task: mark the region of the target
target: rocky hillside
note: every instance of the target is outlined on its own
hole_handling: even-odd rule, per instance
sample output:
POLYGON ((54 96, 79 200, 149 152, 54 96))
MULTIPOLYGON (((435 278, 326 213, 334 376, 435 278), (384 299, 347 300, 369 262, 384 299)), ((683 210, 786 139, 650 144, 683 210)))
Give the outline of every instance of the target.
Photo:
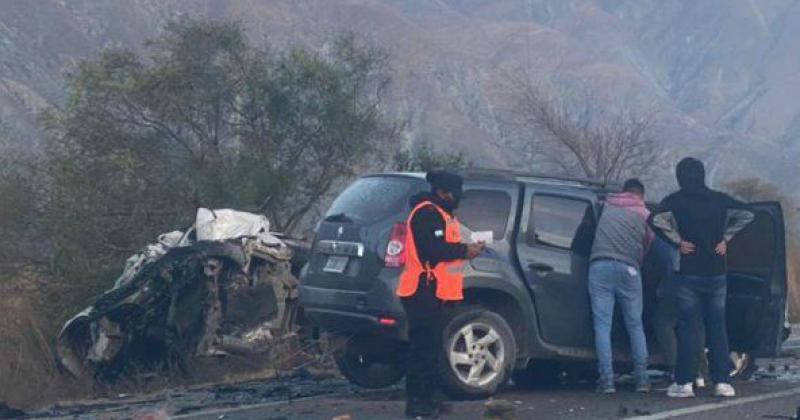
POLYGON ((693 153, 711 161, 714 177, 762 175, 794 194, 798 193, 786 181, 797 172, 800 155, 800 71, 800 4, 792 0, 539 0, 40 0, 5 0, 0 15, 0 120, 22 135, 26 146, 37 141, 35 114, 45 106, 64 102, 63 75, 79 60, 109 46, 143 47, 143 41, 155 34, 166 20, 184 15, 239 20, 247 26, 254 41, 280 46, 300 43, 324 50, 329 34, 350 29, 386 47, 393 56, 394 89, 387 103, 387 113, 405 124, 407 141, 427 140, 441 146, 462 146, 482 165, 517 165, 521 163, 497 144, 505 136, 500 121, 508 106, 507 81, 522 71, 539 80, 580 81, 612 94, 627 106, 657 106, 664 147, 676 154, 693 153))

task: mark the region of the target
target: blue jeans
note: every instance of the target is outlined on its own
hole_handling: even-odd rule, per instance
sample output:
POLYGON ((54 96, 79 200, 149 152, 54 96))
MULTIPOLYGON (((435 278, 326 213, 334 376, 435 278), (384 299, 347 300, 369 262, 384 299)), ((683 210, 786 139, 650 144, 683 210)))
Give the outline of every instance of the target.
POLYGON ((709 349, 709 364, 711 380, 715 383, 729 383, 732 366, 729 356, 729 347, 726 326, 726 276, 707 277, 676 275, 679 317, 678 334, 678 350, 676 372, 676 382, 680 384, 692 383, 697 374, 699 361, 697 349, 702 338, 700 334, 700 322, 705 324, 706 344, 709 349))
POLYGON ((624 263, 611 260, 598 260, 591 263, 589 270, 589 291, 592 307, 595 336, 595 343, 598 366, 601 381, 613 381, 613 359, 611 341, 611 334, 615 301, 619 302, 629 337, 635 376, 642 379, 646 374, 648 354, 642 319, 643 303, 641 274, 639 270, 624 263))

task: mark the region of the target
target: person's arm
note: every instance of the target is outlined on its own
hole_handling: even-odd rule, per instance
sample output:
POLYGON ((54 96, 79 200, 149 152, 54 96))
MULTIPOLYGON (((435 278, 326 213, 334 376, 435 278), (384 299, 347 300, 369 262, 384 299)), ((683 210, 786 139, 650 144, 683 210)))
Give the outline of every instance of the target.
POLYGON ((432 208, 421 208, 414 216, 411 221, 411 227, 418 254, 421 261, 430 263, 432 267, 442 261, 451 261, 467 258, 467 245, 463 244, 451 244, 446 242, 445 235, 445 223, 440 214, 432 208))
POLYGON ((755 215, 754 212, 747 208, 746 204, 729 196, 726 196, 726 200, 728 201, 726 215, 726 228, 724 232, 723 238, 725 242, 730 242, 735 236, 755 219, 755 215))
POLYGON ((676 220, 672 209, 669 202, 669 196, 651 213, 648 219, 648 224, 652 229, 655 234, 675 246, 680 246, 683 240, 679 232, 676 220))
POLYGON ((644 218, 645 222, 645 226, 646 232, 643 241, 643 246, 644 256, 648 253, 652 245, 655 238, 655 233, 649 224, 650 212, 649 210, 645 209, 643 213, 644 218))

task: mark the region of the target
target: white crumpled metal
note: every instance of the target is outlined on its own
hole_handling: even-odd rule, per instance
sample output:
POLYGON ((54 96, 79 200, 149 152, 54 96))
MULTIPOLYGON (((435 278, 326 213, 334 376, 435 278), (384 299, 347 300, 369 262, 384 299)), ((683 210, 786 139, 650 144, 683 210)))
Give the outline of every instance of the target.
POLYGON ((270 224, 266 216, 226 209, 211 210, 204 208, 199 208, 196 215, 195 227, 198 240, 224 240, 245 237, 256 237, 266 244, 281 245, 282 241, 270 233, 270 224))
POLYGON ((170 249, 179 246, 183 246, 188 244, 183 232, 179 231, 173 231, 159 235, 156 243, 148 244, 144 250, 140 253, 133 255, 127 259, 122 274, 115 283, 114 288, 122 287, 130 281, 145 265, 157 260, 167 253, 170 249))

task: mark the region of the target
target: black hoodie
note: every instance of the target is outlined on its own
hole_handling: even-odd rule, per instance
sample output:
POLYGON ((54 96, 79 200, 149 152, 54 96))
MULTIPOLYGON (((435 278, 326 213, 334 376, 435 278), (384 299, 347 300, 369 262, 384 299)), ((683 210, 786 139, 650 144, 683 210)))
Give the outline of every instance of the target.
POLYGON ((727 273, 726 258, 716 253, 715 247, 724 240, 729 242, 737 233, 753 220, 754 214, 746 208, 745 204, 725 194, 708 188, 705 182, 705 170, 702 162, 692 158, 688 158, 681 161, 675 169, 680 190, 666 197, 650 217, 650 225, 657 234, 677 246, 683 241, 692 242, 696 248, 695 252, 687 255, 681 254, 676 269, 681 274, 707 277, 723 275, 727 273))
MULTIPOLYGON (((411 220, 411 227, 419 258, 424 263, 428 262, 432 268, 441 261, 451 261, 465 258, 467 254, 467 247, 463 244, 450 244, 445 241, 445 221, 435 208, 431 206, 427 206, 420 209, 411 220)), ((425 192, 410 197, 410 206, 413 208, 424 201, 431 201, 452 215, 453 208, 451 204, 438 198, 429 192, 425 192)))

